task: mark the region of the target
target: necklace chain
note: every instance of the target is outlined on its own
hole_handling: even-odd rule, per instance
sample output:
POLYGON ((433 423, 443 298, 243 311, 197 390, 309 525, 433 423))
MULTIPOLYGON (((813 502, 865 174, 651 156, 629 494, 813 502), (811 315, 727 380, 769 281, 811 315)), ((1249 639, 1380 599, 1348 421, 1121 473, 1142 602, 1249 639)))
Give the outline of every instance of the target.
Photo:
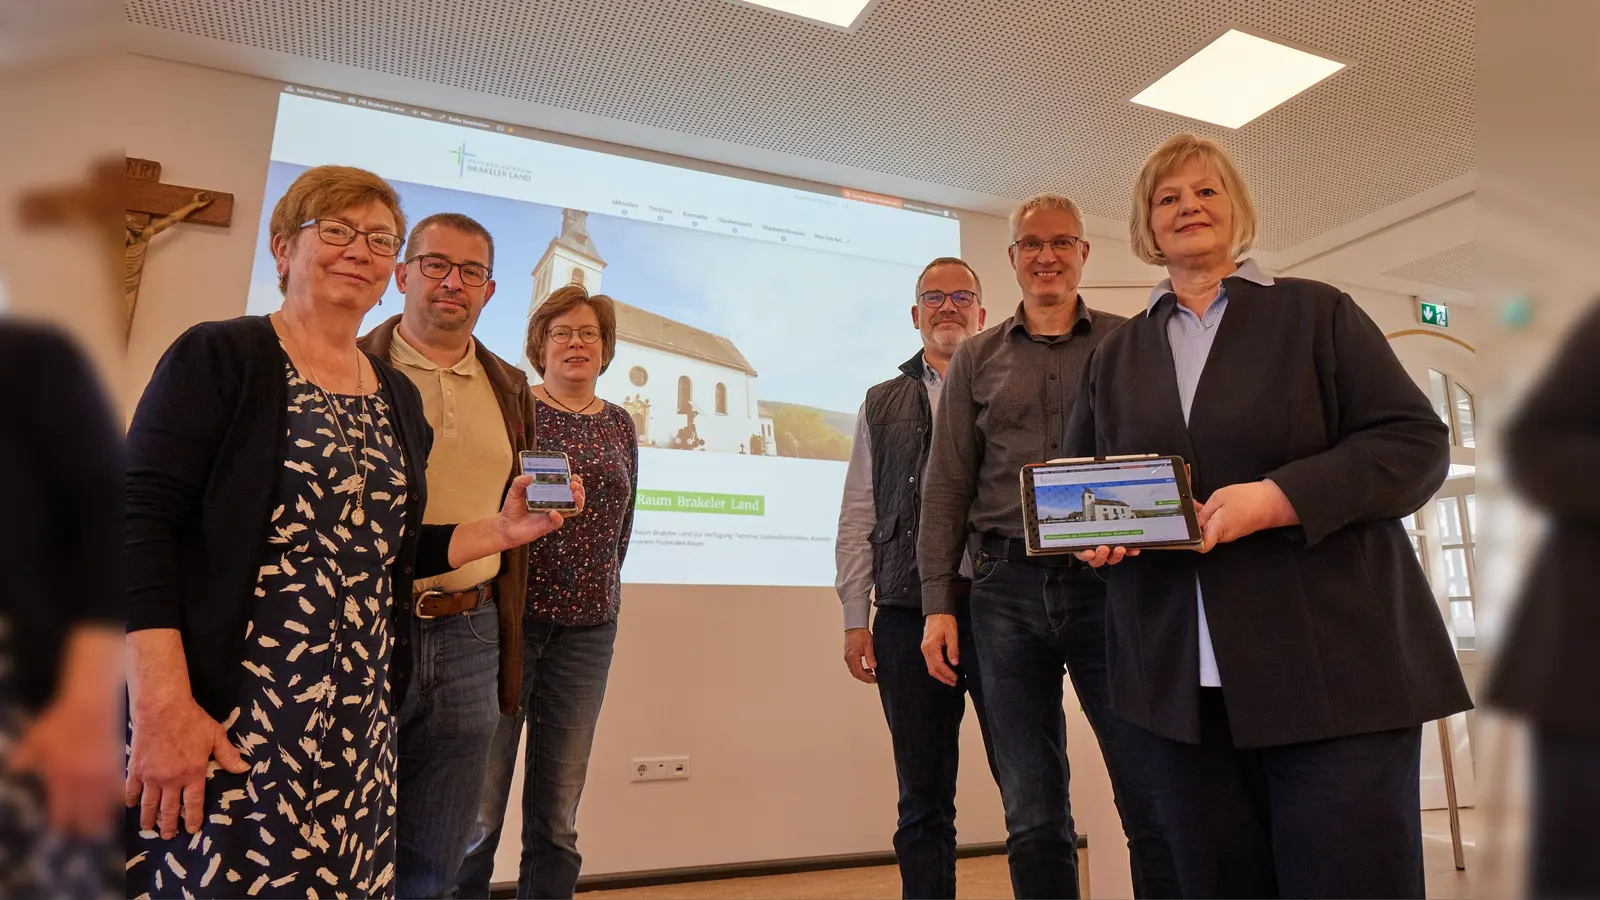
MULTIPOLYGON (((300 347, 288 325, 287 316, 280 313, 280 318, 284 324, 284 330, 295 350, 305 361, 312 386, 316 389, 324 404, 325 414, 335 426, 342 446, 351 462, 355 476, 359 478, 356 499, 356 507, 350 517, 353 524, 359 527, 365 524, 364 501, 367 483, 367 474, 362 462, 358 460, 339 416, 340 412, 322 386, 311 359, 300 347)), ((367 444, 367 414, 364 378, 358 349, 357 362, 357 391, 361 404, 361 455, 364 461, 367 444)))
POLYGON ((580 409, 575 410, 567 406, 552 393, 547 385, 542 385, 546 397, 567 412, 575 414, 582 414, 592 407, 599 398, 597 396, 592 396, 590 401, 580 409))

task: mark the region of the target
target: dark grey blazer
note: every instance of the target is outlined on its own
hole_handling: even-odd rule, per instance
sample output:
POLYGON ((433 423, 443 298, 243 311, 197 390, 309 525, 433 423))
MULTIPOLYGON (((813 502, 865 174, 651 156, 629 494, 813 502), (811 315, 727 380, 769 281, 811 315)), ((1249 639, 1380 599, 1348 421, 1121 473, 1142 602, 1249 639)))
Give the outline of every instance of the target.
POLYGON ((1108 579, 1108 660, 1115 711, 1148 730, 1178 741, 1198 742, 1198 622, 1194 587, 1197 572, 1235 743, 1240 747, 1280 745, 1411 726, 1471 707, 1443 621, 1399 519, 1423 506, 1440 486, 1448 471, 1448 431, 1395 357, 1382 333, 1349 296, 1323 283, 1283 277, 1267 287, 1233 276, 1224 281, 1229 300, 1185 425, 1166 328, 1176 300, 1170 295, 1108 336, 1090 357, 1064 445, 1073 456, 1155 453, 1180 455, 1192 465, 1195 496, 1202 501, 1223 486, 1271 478, 1297 510, 1302 525, 1259 532, 1201 555, 1192 551, 1153 551, 1104 571, 1108 579))

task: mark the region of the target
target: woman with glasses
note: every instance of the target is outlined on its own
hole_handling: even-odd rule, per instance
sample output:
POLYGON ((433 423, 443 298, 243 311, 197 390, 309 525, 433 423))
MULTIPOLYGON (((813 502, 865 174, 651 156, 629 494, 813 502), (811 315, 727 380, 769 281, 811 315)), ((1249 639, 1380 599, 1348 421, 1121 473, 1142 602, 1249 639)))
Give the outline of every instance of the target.
POLYGON ((561 517, 529 514, 523 497, 529 478, 514 480, 500 513, 460 525, 422 526, 430 436, 419 393, 407 378, 356 347, 357 327, 385 290, 406 225, 394 188, 367 171, 326 165, 302 173, 275 206, 268 228, 284 303, 274 314, 196 325, 170 346, 147 385, 130 428, 126 496, 130 745, 125 798, 128 896, 393 895, 395 790, 394 718, 387 677, 395 636, 389 616, 394 597, 410 597, 412 581, 530 541, 559 527, 561 517))
POLYGON ((531 548, 523 631, 523 716, 502 719, 492 746, 489 773, 476 831, 456 889, 458 897, 486 897, 510 790, 517 746, 525 721, 528 725, 522 798, 522 840, 517 897, 572 897, 581 866, 577 843, 576 816, 613 653, 621 597, 620 576, 629 544, 637 486, 638 440, 632 417, 622 408, 596 396, 596 382, 615 357, 617 335, 615 302, 571 283, 553 292, 530 316, 525 354, 543 381, 532 389, 536 400, 535 450, 564 452, 588 488, 588 508, 559 533, 531 548))
POLYGON ((1421 725, 1471 707, 1446 628, 1400 520, 1427 502, 1445 478, 1449 460, 1448 432, 1373 321, 1350 296, 1329 283, 1270 276, 1244 255, 1255 239, 1258 219, 1247 186, 1227 153, 1213 141, 1185 134, 1168 140, 1150 155, 1136 181, 1130 227, 1134 252, 1170 275, 1151 292, 1146 311, 1107 336, 1088 361, 1064 442, 1064 456, 1177 455, 1190 465, 1203 542, 1197 549, 1144 552, 1104 547, 1078 557, 1108 573, 1108 672, 1115 712, 1154 736, 1153 778, 1183 897, 1424 897, 1420 794, 1421 725))

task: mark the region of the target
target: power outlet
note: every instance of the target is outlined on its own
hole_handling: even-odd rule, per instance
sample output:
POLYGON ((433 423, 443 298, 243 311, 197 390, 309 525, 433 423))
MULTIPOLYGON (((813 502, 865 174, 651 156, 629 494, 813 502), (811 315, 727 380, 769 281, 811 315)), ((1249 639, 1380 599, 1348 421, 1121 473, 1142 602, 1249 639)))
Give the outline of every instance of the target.
POLYGON ((630 782, 677 780, 683 780, 689 778, 689 758, 684 756, 664 757, 635 758, 631 761, 630 782))

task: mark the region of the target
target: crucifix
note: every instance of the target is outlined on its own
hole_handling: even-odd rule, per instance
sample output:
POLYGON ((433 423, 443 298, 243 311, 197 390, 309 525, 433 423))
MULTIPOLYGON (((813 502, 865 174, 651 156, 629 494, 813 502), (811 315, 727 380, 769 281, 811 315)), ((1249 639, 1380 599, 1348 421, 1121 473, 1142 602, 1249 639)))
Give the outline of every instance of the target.
MULTIPOLYGON (((123 288, 126 339, 134 315, 147 252, 152 237, 180 222, 226 227, 230 225, 233 202, 232 194, 160 183, 161 164, 151 160, 124 157, 120 179, 114 169, 115 163, 98 168, 88 187, 34 194, 23 199, 22 218, 24 226, 43 226, 86 217, 101 221, 120 212, 122 219, 122 264, 120 278, 123 288)), ((108 238, 116 237, 113 229, 108 238)))

